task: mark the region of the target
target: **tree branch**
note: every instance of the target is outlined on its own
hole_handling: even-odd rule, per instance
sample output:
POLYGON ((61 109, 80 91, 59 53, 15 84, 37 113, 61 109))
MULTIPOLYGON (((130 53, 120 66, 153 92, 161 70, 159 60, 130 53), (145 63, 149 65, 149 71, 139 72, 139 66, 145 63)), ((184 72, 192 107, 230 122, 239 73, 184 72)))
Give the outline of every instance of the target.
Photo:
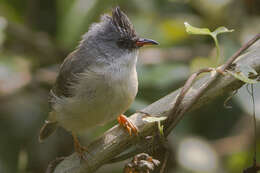
POLYGON ((225 70, 232 64, 233 64, 238 57, 246 50, 257 41, 260 39, 260 33, 256 35, 239 49, 238 51, 229 58, 227 62, 218 68, 216 70, 217 73, 213 74, 211 78, 202 85, 196 92, 196 93, 191 100, 190 98, 190 103, 185 105, 185 107, 183 107, 179 106, 182 101, 183 103, 183 99, 185 95, 188 91, 192 85, 193 82, 197 76, 204 72, 208 72, 212 71, 212 68, 210 68, 202 69, 195 73, 191 75, 185 84, 176 100, 175 104, 170 112, 170 116, 167 118, 166 123, 166 128, 165 132, 166 136, 168 135, 180 120, 187 111, 187 110, 191 108, 198 99, 216 82, 220 74, 224 74, 225 70))
MULTIPOLYGON (((154 131, 153 123, 151 124, 142 121, 143 114, 139 113, 135 113, 130 118, 134 124, 139 128, 139 137, 133 136, 129 137, 124 130, 116 125, 106 132, 99 138, 91 143, 88 147, 87 162, 80 162, 76 152, 69 156, 56 167, 54 173, 88 173, 93 172, 112 159, 132 146, 145 145, 140 139, 148 135, 152 135, 154 131)), ((221 75, 216 78, 205 92, 199 98, 197 95, 199 90, 212 80, 212 76, 209 74, 197 81, 196 81, 186 93, 178 107, 186 109, 181 116, 175 116, 170 123, 175 124, 170 131, 173 129, 186 112, 191 112, 210 102, 220 96, 222 96, 232 91, 239 89, 244 83, 229 75, 221 75), (195 102, 194 99, 198 99, 195 102)), ((170 116, 172 109, 181 90, 180 89, 166 96, 150 105, 142 111, 157 116, 170 116)), ((255 48, 255 49, 239 57, 239 59, 235 62, 238 64, 248 65, 255 69, 258 72, 260 72, 260 48, 255 48)))

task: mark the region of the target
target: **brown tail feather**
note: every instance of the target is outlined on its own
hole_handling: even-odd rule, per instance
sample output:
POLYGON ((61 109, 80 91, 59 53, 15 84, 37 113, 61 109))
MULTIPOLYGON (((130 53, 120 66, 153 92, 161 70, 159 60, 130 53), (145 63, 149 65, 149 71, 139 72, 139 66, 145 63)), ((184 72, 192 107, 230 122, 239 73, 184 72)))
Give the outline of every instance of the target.
POLYGON ((38 137, 39 142, 43 142, 43 140, 50 136, 57 128, 57 122, 55 122, 45 121, 45 122, 41 129, 40 128, 39 139, 38 137))

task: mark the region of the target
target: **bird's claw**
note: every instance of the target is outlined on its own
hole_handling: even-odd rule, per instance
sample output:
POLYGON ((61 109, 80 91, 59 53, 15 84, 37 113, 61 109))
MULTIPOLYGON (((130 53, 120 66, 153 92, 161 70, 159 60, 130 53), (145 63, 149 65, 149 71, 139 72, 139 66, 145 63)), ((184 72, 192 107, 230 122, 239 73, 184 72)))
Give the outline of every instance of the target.
POLYGON ((135 135, 138 135, 138 128, 132 123, 130 119, 128 119, 125 115, 121 114, 122 115, 118 116, 117 120, 119 124, 127 130, 129 135, 131 136, 133 132, 135 135))

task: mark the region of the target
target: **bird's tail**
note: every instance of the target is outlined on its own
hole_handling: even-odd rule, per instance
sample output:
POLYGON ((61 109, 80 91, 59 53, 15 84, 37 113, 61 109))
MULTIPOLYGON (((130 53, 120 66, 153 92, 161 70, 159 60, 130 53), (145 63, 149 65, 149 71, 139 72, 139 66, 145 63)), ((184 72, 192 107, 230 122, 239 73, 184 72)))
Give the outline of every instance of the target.
MULTIPOLYGON (((40 141, 38 142, 43 142, 43 140, 50 136, 57 128, 58 124, 57 121, 46 120, 43 126, 41 127, 38 140, 40 141)), ((53 119, 49 117, 53 116, 52 115, 52 112, 51 112, 48 119, 53 119)))

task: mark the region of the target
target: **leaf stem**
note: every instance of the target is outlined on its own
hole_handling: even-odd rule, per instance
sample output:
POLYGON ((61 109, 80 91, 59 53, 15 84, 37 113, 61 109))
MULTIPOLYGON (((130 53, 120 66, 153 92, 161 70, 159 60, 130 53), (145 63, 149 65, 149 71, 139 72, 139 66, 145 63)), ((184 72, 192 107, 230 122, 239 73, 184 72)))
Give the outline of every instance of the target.
POLYGON ((255 105, 254 91, 254 87, 252 83, 251 86, 251 94, 253 106, 253 119, 254 135, 254 154, 253 161, 253 165, 256 166, 256 158, 257 152, 256 154, 257 146, 257 136, 256 132, 257 134, 256 120, 255 105))
POLYGON ((211 34, 211 36, 212 36, 216 46, 216 50, 217 56, 216 60, 217 66, 221 64, 222 60, 222 58, 220 56, 220 49, 218 40, 216 35, 211 34))

